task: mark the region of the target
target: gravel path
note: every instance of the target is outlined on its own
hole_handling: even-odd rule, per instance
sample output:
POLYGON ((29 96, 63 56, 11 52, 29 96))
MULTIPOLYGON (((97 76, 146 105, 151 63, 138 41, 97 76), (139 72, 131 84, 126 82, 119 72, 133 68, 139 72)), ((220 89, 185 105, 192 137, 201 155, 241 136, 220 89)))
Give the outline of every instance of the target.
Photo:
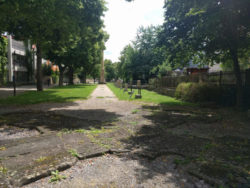
POLYGON ((104 121, 111 118, 109 117, 113 115, 115 119, 122 116, 128 116, 132 110, 142 107, 136 103, 125 101, 119 101, 112 92, 106 85, 99 85, 91 95, 88 100, 83 100, 65 103, 56 103, 58 104, 50 103, 45 103, 25 106, 21 107, 16 107, 14 106, 6 108, 7 107, 1 108, 0 106, 0 114, 10 113, 14 112, 25 111, 54 111, 61 114, 75 117, 83 119, 94 120, 99 120, 104 121))
POLYGON ((203 181, 200 181, 189 179, 182 175, 175 169, 175 165, 170 161, 173 160, 169 157, 163 156, 153 161, 132 159, 128 157, 119 157, 111 155, 107 155, 97 158, 87 159, 89 160, 80 161, 73 167, 60 174, 68 178, 60 182, 54 183, 49 183, 50 177, 44 179, 36 182, 24 187, 25 188, 37 188, 41 187, 46 188, 67 188, 71 187, 78 188, 85 188, 89 187, 106 188, 125 188, 129 187, 140 188, 160 188, 164 187, 169 188, 207 188, 203 181), (145 166, 149 166, 151 170, 146 169, 145 166), (195 183, 192 181, 196 181, 195 183))
MULTIPOLYGON (((174 156, 161 156, 151 160, 139 157, 129 152, 128 154, 112 155, 104 155, 100 157, 93 158, 86 160, 79 161, 72 167, 59 173, 68 177, 64 180, 56 183, 49 183, 50 177, 41 179, 31 184, 24 186, 24 188, 38 188, 42 187, 47 188, 53 187, 58 188, 60 187, 65 188, 71 187, 75 188, 94 187, 111 188, 120 187, 136 187, 141 188, 162 187, 173 188, 177 187, 194 188, 206 188, 208 187, 204 182, 190 176, 189 175, 179 171, 174 162, 174 156)), ((123 130, 123 123, 124 125, 124 129, 131 123, 130 132, 134 126, 142 123, 145 125, 151 122, 147 121, 143 117, 147 112, 143 111, 142 120, 136 119, 142 108, 142 104, 125 101, 119 101, 112 92, 106 85, 99 85, 88 100, 57 104, 39 104, 16 108, 0 109, 0 114, 7 111, 9 112, 18 111, 52 111, 63 115, 75 117, 88 121, 107 122, 113 122, 119 120, 121 131, 123 130), (138 114, 133 114, 132 111, 139 108, 138 114)))

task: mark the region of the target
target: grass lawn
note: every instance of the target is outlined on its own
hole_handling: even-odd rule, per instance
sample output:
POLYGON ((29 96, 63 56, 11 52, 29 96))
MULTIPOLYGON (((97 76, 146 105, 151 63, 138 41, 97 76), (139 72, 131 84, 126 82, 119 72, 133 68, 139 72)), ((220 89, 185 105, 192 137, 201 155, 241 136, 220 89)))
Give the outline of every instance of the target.
POLYGON ((117 97, 120 100, 126 100, 137 101, 150 102, 158 104, 173 105, 193 105, 193 104, 181 101, 169 96, 161 95, 155 92, 142 89, 142 99, 135 99, 135 94, 139 93, 137 89, 130 100, 129 95, 127 92, 122 92, 124 91, 119 88, 118 88, 112 83, 107 83, 108 86, 113 92, 117 97))
POLYGON ((76 100, 80 100, 87 99, 88 97, 93 91, 97 86, 98 85, 90 85, 84 84, 86 85, 76 85, 70 86, 56 87, 44 90, 43 92, 32 91, 28 91, 21 94, 15 97, 12 96, 7 98, 1 99, 0 100, 0 105, 20 105, 33 104, 49 102, 56 102, 54 103, 61 102, 67 102, 76 100))

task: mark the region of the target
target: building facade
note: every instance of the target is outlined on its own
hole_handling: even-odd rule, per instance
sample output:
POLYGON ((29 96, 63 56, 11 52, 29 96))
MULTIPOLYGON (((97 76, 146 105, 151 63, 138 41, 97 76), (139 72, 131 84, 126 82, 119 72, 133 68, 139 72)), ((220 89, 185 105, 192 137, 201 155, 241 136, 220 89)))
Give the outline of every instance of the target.
POLYGON ((26 82, 30 81, 30 82, 34 81, 34 75, 30 75, 31 74, 35 74, 34 73, 36 69, 36 58, 35 51, 32 52, 32 66, 32 70, 30 74, 29 72, 28 74, 28 69, 26 63, 26 54, 27 50, 31 51, 31 46, 30 42, 25 46, 24 42, 15 40, 11 35, 7 35, 8 41, 8 46, 7 50, 8 52, 8 56, 7 73, 8 71, 7 78, 7 82, 13 82, 14 71, 15 73, 17 82, 26 82), (27 78, 30 76, 32 78, 27 78))
MULTIPOLYGON (((15 72, 16 80, 17 82, 22 83, 29 83, 27 82, 34 83, 36 80, 36 69, 37 61, 36 50, 36 46, 31 44, 29 40, 26 45, 23 41, 21 41, 15 40, 12 35, 7 35, 8 43, 7 51, 8 53, 7 74, 7 82, 13 82, 14 71, 15 72), (27 52, 29 52, 30 56, 30 60, 29 71, 28 68, 26 58, 27 52)), ((50 64, 52 65, 51 62, 45 59, 42 59, 42 64, 50 64)), ((52 66, 53 69, 58 69, 57 65, 56 67, 52 66)))

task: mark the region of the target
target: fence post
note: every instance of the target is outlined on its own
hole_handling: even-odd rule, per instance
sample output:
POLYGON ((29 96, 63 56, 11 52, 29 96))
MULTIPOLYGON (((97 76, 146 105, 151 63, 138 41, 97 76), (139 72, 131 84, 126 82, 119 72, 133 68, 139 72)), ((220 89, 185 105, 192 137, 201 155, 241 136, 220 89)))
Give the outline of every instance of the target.
POLYGON ((219 80, 219 86, 223 85, 222 84, 222 79, 223 73, 224 72, 220 71, 220 73, 219 77, 220 75, 219 80))
POLYGON ((250 69, 246 69, 245 76, 245 86, 250 86, 250 69))
POLYGON ((198 76, 199 82, 199 83, 203 83, 203 73, 199 73, 199 78, 198 76))

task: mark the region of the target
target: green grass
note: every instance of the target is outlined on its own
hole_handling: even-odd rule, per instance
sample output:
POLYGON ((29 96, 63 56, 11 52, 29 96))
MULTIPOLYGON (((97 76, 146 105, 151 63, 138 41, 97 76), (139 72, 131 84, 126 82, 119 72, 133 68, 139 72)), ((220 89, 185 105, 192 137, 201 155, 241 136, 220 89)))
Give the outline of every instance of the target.
POLYGON ((76 85, 70 86, 56 87, 45 90, 42 92, 32 91, 28 91, 15 97, 9 97, 4 99, 0 99, 0 104, 3 105, 20 105, 35 104, 49 102, 54 102, 58 103, 63 102, 68 102, 76 100, 83 100, 88 98, 88 97, 93 91, 97 86, 98 85, 90 85, 84 84, 86 85, 76 85))
POLYGON ((153 103, 160 104, 176 106, 177 105, 181 106, 184 105, 193 105, 190 103, 184 102, 180 100, 175 99, 175 98, 163 95, 161 95, 155 92, 146 90, 147 89, 142 89, 142 99, 135 99, 135 96, 138 92, 137 88, 131 99, 130 98, 129 94, 127 92, 123 92, 123 90, 119 88, 118 88, 112 83, 107 83, 108 86, 113 92, 119 100, 123 100, 138 101, 153 103))

